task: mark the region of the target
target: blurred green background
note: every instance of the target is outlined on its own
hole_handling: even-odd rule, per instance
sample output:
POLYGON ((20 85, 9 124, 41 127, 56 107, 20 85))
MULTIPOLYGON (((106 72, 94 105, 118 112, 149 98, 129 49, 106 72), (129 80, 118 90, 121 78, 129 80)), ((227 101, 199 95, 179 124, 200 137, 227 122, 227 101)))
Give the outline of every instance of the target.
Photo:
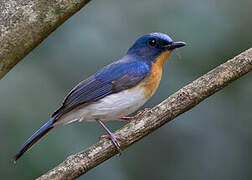
MULTIPOLYGON (((66 126, 57 128, 37 144, 14 165, 10 160, 21 144, 49 119, 49 115, 58 107, 69 90, 80 81, 84 79, 104 66, 123 56, 134 41, 143 34, 157 31, 169 34, 174 40, 187 42, 188 46, 177 50, 167 62, 164 71, 163 79, 157 92, 145 107, 151 107, 157 104, 179 89, 220 64, 252 46, 252 0, 214 0, 194 1, 180 0, 175 1, 161 0, 150 1, 146 0, 113 0, 107 1, 93 0, 54 32, 37 48, 16 66, 1 80, 0 97, 0 138, 1 142, 0 153, 0 165, 1 179, 34 179, 55 166, 71 154, 78 152, 97 142, 99 136, 105 134, 104 130, 96 123, 76 123, 66 126)), ((113 180, 164 179, 175 180, 190 179, 195 180, 252 179, 252 115, 251 111, 252 91, 252 74, 247 74, 221 91, 215 94, 188 112, 182 115, 124 151, 122 156, 112 158, 78 179, 108 179, 113 180)), ((123 122, 112 121, 107 124, 113 131, 123 126, 123 122)))

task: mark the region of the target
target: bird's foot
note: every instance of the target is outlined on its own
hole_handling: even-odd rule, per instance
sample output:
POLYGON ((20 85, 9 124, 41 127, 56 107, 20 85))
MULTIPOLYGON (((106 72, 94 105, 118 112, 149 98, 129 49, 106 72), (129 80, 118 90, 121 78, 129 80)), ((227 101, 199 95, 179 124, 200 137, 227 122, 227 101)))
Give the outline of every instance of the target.
POLYGON ((130 121, 135 120, 137 119, 145 113, 149 111, 151 109, 149 108, 145 108, 145 109, 138 111, 136 115, 132 117, 120 117, 119 120, 130 122, 130 121))
POLYGON ((107 133, 107 136, 101 136, 102 139, 102 137, 105 138, 110 139, 115 146, 117 150, 119 153, 120 156, 122 151, 123 150, 121 150, 119 142, 117 140, 116 136, 111 132, 110 131, 101 120, 97 120, 97 121, 103 128, 107 133))
POLYGON ((124 138, 120 136, 116 136, 112 133, 108 135, 103 135, 99 137, 100 140, 104 139, 108 139, 112 141, 112 142, 115 146, 117 150, 119 153, 120 156, 122 153, 122 151, 120 147, 120 142, 119 144, 118 140, 122 141, 120 140, 126 140, 124 138))

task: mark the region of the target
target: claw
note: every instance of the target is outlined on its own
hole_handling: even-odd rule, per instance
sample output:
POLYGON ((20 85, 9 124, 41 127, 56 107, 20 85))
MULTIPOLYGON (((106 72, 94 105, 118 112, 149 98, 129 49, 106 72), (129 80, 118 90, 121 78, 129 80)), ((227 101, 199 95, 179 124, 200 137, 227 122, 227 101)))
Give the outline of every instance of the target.
POLYGON ((110 139, 115 146, 119 154, 120 156, 122 152, 122 151, 120 147, 120 145, 118 141, 117 140, 116 136, 112 133, 110 132, 108 128, 104 125, 102 121, 98 120, 97 121, 104 129, 107 133, 109 135, 101 136, 100 139, 104 138, 109 139, 110 139))
POLYGON ((122 149, 121 151, 120 145, 118 141, 119 139, 121 141, 126 140, 124 138, 120 136, 115 136, 112 132, 111 136, 109 135, 103 135, 99 137, 100 140, 104 139, 108 139, 111 140, 116 147, 118 152, 119 152, 119 157, 122 153, 122 149))
POLYGON ((135 120, 137 119, 145 113, 149 111, 150 109, 151 108, 146 108, 144 109, 139 111, 135 116, 131 117, 120 117, 119 120, 130 122, 130 121, 135 120))
MULTIPOLYGON (((113 136, 117 139, 115 140, 124 141, 126 140, 124 137, 115 135, 113 136)), ((109 139, 110 140, 111 139, 109 135, 103 135, 99 137, 99 140, 105 139, 109 139)))

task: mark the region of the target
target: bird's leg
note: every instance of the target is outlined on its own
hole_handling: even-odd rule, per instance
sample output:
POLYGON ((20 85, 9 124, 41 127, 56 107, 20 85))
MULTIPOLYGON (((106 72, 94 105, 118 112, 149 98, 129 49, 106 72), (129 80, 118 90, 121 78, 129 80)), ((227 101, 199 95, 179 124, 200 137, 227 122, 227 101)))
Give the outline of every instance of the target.
POLYGON ((119 120, 130 122, 131 121, 137 119, 145 113, 149 111, 151 109, 149 108, 145 108, 145 109, 138 111, 136 115, 132 117, 120 117, 119 120))
POLYGON ((110 139, 115 146, 119 153, 120 155, 122 151, 123 150, 121 150, 119 142, 117 140, 116 136, 111 132, 110 131, 101 120, 97 120, 97 121, 102 127, 106 132, 108 135, 102 136, 99 138, 103 138, 110 139))

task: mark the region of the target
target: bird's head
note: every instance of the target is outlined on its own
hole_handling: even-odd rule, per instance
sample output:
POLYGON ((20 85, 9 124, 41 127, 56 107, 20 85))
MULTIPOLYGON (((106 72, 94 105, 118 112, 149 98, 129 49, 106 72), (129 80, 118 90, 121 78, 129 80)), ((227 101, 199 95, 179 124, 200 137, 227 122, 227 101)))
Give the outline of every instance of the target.
POLYGON ((137 40, 136 41, 130 48, 127 53, 127 55, 131 55, 144 59, 144 60, 153 62, 157 61, 161 61, 162 65, 166 60, 174 49, 182 47, 186 45, 186 43, 182 42, 174 42, 168 35, 161 33, 152 33, 144 35, 137 40))

